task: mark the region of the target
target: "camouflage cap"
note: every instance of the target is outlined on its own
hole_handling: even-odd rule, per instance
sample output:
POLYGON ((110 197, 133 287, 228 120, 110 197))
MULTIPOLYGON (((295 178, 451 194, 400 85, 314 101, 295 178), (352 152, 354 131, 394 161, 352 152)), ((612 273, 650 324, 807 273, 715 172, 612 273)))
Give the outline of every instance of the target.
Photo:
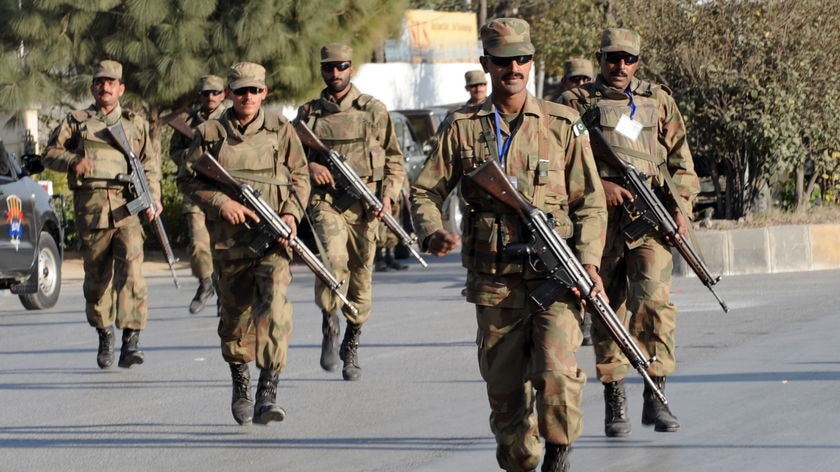
POLYGON ((587 59, 579 59, 571 59, 565 62, 564 67, 564 78, 580 76, 585 76, 590 79, 594 79, 594 67, 591 61, 587 59))
POLYGON ((482 26, 480 31, 480 35, 484 48, 490 55, 498 57, 510 57, 524 55, 534 55, 535 49, 530 39, 530 28, 528 23, 524 20, 516 18, 499 18, 491 21, 482 26))
POLYGON ((258 64, 250 62, 240 62, 231 66, 228 72, 228 85, 231 90, 238 89, 244 87, 254 87, 265 88, 265 68, 258 64))
POLYGON ((608 28, 603 31, 600 44, 600 52, 625 52, 634 55, 640 55, 640 36, 633 30, 618 28, 608 28))
POLYGON ((94 69, 93 79, 96 79, 101 77, 113 79, 122 80, 122 66, 119 62, 111 60, 103 60, 98 62, 94 69))
POLYGON ((486 76, 483 70, 472 70, 465 73, 465 78, 466 86, 481 84, 487 84, 486 76))
POLYGON ((332 43, 322 47, 320 51, 320 63, 341 62, 352 62, 352 48, 346 44, 332 43))
POLYGON ((214 75, 207 75, 200 78, 198 84, 198 92, 207 91, 223 91, 225 87, 224 83, 224 79, 218 76, 214 75))

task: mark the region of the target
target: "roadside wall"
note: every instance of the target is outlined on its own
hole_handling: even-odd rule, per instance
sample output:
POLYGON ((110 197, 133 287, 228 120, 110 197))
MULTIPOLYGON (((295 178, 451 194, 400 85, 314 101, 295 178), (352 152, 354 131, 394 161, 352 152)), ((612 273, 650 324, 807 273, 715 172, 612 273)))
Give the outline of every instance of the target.
MULTIPOLYGON (((697 232, 699 250, 710 272, 714 275, 728 275, 823 270, 840 268, 840 224, 819 224, 817 225, 788 225, 759 228, 720 230, 705 230, 697 232)), ((695 276, 691 270, 674 250, 675 275, 686 276, 695 276)))

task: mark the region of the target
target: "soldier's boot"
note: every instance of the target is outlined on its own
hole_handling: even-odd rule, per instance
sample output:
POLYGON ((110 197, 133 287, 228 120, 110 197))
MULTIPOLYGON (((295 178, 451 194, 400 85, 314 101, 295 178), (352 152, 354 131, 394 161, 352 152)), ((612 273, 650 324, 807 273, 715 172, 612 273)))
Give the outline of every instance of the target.
POLYGON ((97 363, 100 368, 103 369, 109 368, 114 363, 114 331, 113 325, 106 328, 97 328, 97 332, 99 337, 99 344, 97 356, 97 363))
MULTIPOLYGON (((674 432, 680 430, 680 425, 677 419, 670 411, 669 407, 658 399, 646 383, 643 394, 644 404, 643 402, 642 425, 654 425, 654 430, 658 432, 674 432)), ((665 385, 665 377, 651 377, 657 388, 664 393, 665 385)))
POLYGON ((337 370, 340 362, 338 350, 339 350, 339 341, 340 323, 338 314, 334 312, 331 313, 322 309, 322 331, 323 337, 321 349, 320 364, 323 370, 331 372, 337 370))
POLYGON ((361 332, 361 326, 348 322, 344 337, 340 349, 340 358, 343 362, 342 375, 344 380, 351 381, 355 381, 360 379, 362 374, 361 369, 358 364, 358 357, 359 339, 361 332))
POLYGON ((144 353, 139 347, 139 330, 124 329, 122 335, 122 344, 121 351, 118 363, 118 366, 122 368, 129 368, 135 364, 142 364, 144 361, 144 353))
POLYGON ((259 378, 256 395, 256 403, 254 409, 253 422, 257 424, 265 425, 273 421, 281 422, 285 419, 286 413, 284 409, 274 403, 276 400, 277 386, 279 379, 279 372, 267 369, 262 369, 259 378))
POLYGON ((192 315, 198 313, 204 309, 207 301, 215 294, 215 291, 212 279, 208 277, 200 280, 196 293, 189 306, 189 311, 192 315))
POLYGON ((385 248, 385 261, 387 265, 390 269, 396 270, 398 271, 408 269, 408 266, 403 264, 398 261, 394 255, 394 250, 391 248, 385 248))
POLYGON ((588 346, 593 344, 591 335, 592 319, 591 315, 587 310, 584 314, 582 323, 581 324, 581 330, 583 335, 582 346, 588 346))
POLYGON ((629 435, 631 431, 631 425, 628 418, 627 409, 626 394, 623 380, 604 383, 605 418, 605 435, 608 437, 625 437, 629 435))
POLYGON ((541 468, 541 472, 569 472, 569 466, 568 457, 572 448, 568 445, 559 445, 550 443, 546 443, 545 448, 545 453, 543 463, 541 468))
POLYGON ((229 363, 230 368, 233 388, 232 392, 231 411, 236 422, 241 425, 250 425, 253 419, 254 403, 250 395, 250 373, 248 365, 244 363, 240 364, 229 363))
POLYGON ((385 259, 384 252, 384 248, 377 248, 375 253, 374 264, 374 270, 377 272, 386 272, 390 270, 389 266, 385 259))

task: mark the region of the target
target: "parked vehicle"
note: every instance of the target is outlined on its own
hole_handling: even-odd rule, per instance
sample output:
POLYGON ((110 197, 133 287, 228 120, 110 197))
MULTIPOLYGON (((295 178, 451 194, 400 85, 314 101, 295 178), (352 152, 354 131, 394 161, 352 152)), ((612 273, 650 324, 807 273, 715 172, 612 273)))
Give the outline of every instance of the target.
POLYGON ((7 289, 18 297, 27 310, 51 309, 57 302, 60 295, 64 229, 63 204, 58 211, 54 203, 62 197, 54 197, 40 184, 29 176, 44 170, 39 156, 29 155, 24 157, 23 169, 13 154, 7 152, 0 141, 0 289, 7 289))
POLYGON ((406 116, 398 112, 390 112, 394 126, 398 141, 405 158, 405 167, 408 179, 408 184, 413 183, 415 178, 422 168, 427 154, 424 151, 421 144, 416 137, 415 133, 409 120, 406 116))
POLYGON ((423 151, 427 156, 433 146, 433 139, 435 134, 449 112, 451 108, 443 107, 433 107, 423 109, 395 110, 407 118, 417 140, 421 145, 423 151))

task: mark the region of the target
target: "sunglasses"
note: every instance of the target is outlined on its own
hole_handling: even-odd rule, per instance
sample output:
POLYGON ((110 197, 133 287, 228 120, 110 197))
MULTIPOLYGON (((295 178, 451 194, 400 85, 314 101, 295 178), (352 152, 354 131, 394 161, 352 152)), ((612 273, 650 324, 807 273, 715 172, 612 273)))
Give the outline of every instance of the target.
POLYGON ((325 63, 321 64, 321 70, 324 72, 332 72, 333 69, 337 69, 342 72, 345 71, 351 67, 351 62, 346 62, 334 63, 325 63))
POLYGON ((579 83, 588 83, 591 79, 587 76, 571 76, 573 77, 568 77, 566 80, 570 82, 579 83))
POLYGON ((219 90, 207 90, 205 91, 201 91, 200 94, 205 97, 216 96, 217 96, 223 93, 223 91, 219 90))
POLYGON ((634 64, 639 61, 639 56, 626 53, 622 52, 608 52, 604 54, 604 56, 607 62, 611 64, 617 64, 623 60, 625 64, 630 65, 634 64))
POLYGON ((262 88, 255 87, 244 87, 238 88, 232 91, 234 95, 239 96, 243 96, 247 94, 257 95, 263 92, 265 90, 262 88))
POLYGON ((509 57, 498 57, 490 55, 487 55, 488 60, 498 67, 509 67, 514 60, 520 65, 528 64, 532 59, 534 55, 524 55, 509 57))

